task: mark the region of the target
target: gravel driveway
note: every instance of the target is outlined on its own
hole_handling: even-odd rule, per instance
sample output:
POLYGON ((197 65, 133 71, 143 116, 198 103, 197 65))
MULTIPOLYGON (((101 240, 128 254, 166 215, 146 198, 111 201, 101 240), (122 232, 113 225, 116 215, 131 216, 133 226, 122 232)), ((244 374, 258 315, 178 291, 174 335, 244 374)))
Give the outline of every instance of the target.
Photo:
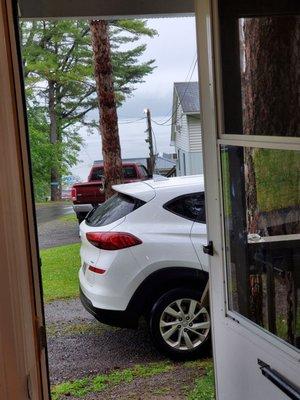
MULTIPOLYGON (((166 360, 152 345, 147 330, 143 328, 133 330, 109 327, 98 322, 85 311, 78 299, 73 300, 57 301, 45 305, 45 309, 48 341, 48 351, 50 380, 52 385, 67 381, 71 381, 82 378, 94 377, 100 374, 108 374, 114 371, 121 371, 125 368, 132 368, 136 365, 146 365, 154 362, 167 361, 171 371, 156 374, 148 377, 138 378, 128 382, 117 383, 104 389, 99 393, 88 393, 80 399, 85 400, 201 400, 202 397, 191 396, 196 380, 206 374, 201 361, 188 363, 177 363, 166 360)), ((60 400, 77 400, 77 398, 68 393, 59 397, 60 400)))
POLYGON ((48 348, 50 375, 52 383, 57 383, 67 379, 75 379, 91 374, 105 373, 109 370, 127 367, 137 363, 144 363, 162 360, 164 357, 158 353, 151 343, 147 330, 142 328, 138 330, 115 328, 104 325, 98 322, 86 312, 78 299, 63 301, 56 301, 45 305, 45 311, 48 336, 48 348))

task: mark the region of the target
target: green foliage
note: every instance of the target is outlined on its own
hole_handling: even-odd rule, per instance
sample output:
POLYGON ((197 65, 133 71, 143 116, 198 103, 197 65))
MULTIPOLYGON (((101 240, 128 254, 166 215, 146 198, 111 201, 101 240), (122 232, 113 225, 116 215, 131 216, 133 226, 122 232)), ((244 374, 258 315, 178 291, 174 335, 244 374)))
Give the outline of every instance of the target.
POLYGON ((80 267, 80 256, 79 254, 80 244, 71 244, 73 245, 61 246, 43 250, 40 253, 42 261, 42 276, 44 299, 47 302, 60 299, 73 298, 78 296, 78 271, 80 267))
POLYGON ((60 400, 63 395, 71 396, 79 398, 91 393, 96 393, 113 386, 123 383, 129 383, 138 378, 147 378, 167 372, 168 372, 175 368, 168 362, 161 362, 157 363, 153 363, 144 365, 135 365, 134 367, 121 370, 113 371, 107 374, 103 374, 73 381, 64 382, 53 387, 52 392, 52 400, 60 400))
MULTIPOLYGON (((98 125, 91 111, 98 107, 95 79, 93 73, 93 55, 88 21, 62 20, 58 21, 26 21, 20 23, 20 31, 30 134, 31 150, 34 172, 33 174, 37 201, 48 196, 50 180, 50 170, 56 170, 60 176, 68 173, 69 168, 77 163, 78 152, 82 144, 77 131, 81 128, 94 129, 98 125), (56 136, 50 140, 50 121, 55 128, 56 136)), ((110 22, 110 39, 111 43, 115 93, 119 106, 132 92, 138 83, 143 82, 144 76, 151 73, 154 67, 154 60, 143 62, 139 61, 147 46, 135 43, 143 36, 153 37, 157 32, 147 27, 146 21, 140 20, 122 20, 110 22), (131 43, 130 49, 123 47, 127 43, 131 43)))
POLYGON ((300 152, 294 151, 267 149, 259 149, 254 152, 253 161, 254 159, 257 193, 258 207, 260 211, 269 211, 296 206, 299 206, 299 194, 300 156, 300 152))
POLYGON ((32 108, 28 108, 28 117, 30 141, 30 146, 33 178, 34 182, 35 199, 43 201, 49 193, 50 171, 52 163, 53 152, 53 148, 50 144, 49 139, 47 134, 45 134, 48 130, 47 122, 42 109, 37 105, 34 112, 32 108))

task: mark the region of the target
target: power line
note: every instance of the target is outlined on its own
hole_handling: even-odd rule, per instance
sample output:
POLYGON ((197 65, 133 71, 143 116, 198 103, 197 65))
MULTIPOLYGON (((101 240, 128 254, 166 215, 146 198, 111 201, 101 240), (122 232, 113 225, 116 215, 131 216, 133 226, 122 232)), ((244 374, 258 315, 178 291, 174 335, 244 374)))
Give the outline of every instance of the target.
POLYGON ((129 124, 136 123, 138 122, 146 119, 146 117, 142 117, 142 118, 137 119, 133 121, 129 121, 119 122, 117 123, 121 125, 122 124, 129 124))
MULTIPOLYGON (((191 63, 187 74, 184 80, 185 81, 187 81, 190 74, 190 72, 194 64, 196 59, 197 59, 197 51, 196 51, 193 58, 191 63)), ((171 108, 168 113, 167 112, 166 118, 168 118, 168 115, 172 113, 173 106, 172 108, 171 106, 171 108)))
MULTIPOLYGON (((167 120, 162 123, 160 123, 152 119, 152 122, 156 124, 156 125, 163 126, 171 126, 172 124, 173 123, 169 124, 166 123, 173 119, 173 117, 177 112, 179 107, 186 95, 188 89, 188 85, 187 85, 184 92, 182 97, 180 98, 179 99, 178 104, 176 108, 172 114, 167 120)), ((190 75, 189 81, 186 83, 190 83, 192 75, 193 75, 195 68, 197 64, 197 57, 194 63, 192 71, 190 75)))

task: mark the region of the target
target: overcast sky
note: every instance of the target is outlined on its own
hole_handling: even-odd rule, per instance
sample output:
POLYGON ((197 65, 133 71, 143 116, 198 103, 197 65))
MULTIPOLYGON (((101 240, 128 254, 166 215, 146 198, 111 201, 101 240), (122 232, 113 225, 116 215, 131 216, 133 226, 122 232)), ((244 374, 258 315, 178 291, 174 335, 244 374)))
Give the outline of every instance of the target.
MULTIPOLYGON (((152 38, 142 38, 141 43, 147 43, 147 49, 143 56, 143 60, 155 59, 155 69, 152 74, 146 77, 144 83, 140 85, 134 93, 134 97, 127 100, 123 107, 119 111, 120 117, 139 117, 145 107, 150 108, 153 116, 167 115, 170 111, 172 103, 173 83, 180 81, 185 81, 191 65, 195 61, 196 53, 195 21, 194 17, 188 17, 186 18, 161 18, 148 20, 148 26, 157 30, 158 36, 152 38)), ((197 80, 197 68, 196 68, 191 80, 197 80)))
MULTIPOLYGON (((147 48, 141 60, 155 59, 155 68, 152 74, 146 77, 144 83, 140 84, 134 92, 132 97, 126 100, 122 107, 118 109, 120 138, 123 158, 143 157, 147 156, 149 146, 145 143, 146 133, 146 124, 145 120, 133 123, 137 119, 142 118, 144 109, 149 108, 155 121, 164 123, 171 115, 173 88, 173 83, 189 80, 197 81, 197 66, 193 70, 196 58, 196 48, 195 21, 193 17, 184 18, 158 18, 148 20, 148 26, 158 31, 158 36, 152 38, 142 38, 141 43, 147 43, 147 48)), ((101 140, 98 133, 90 134, 82 129, 81 134, 86 144, 78 156, 79 163, 72 169, 72 173, 85 180, 94 159, 102 159, 101 140)), ((157 151, 161 153, 175 151, 170 146, 170 138, 171 128, 168 123, 164 126, 159 126, 153 123, 157 146, 157 151)))

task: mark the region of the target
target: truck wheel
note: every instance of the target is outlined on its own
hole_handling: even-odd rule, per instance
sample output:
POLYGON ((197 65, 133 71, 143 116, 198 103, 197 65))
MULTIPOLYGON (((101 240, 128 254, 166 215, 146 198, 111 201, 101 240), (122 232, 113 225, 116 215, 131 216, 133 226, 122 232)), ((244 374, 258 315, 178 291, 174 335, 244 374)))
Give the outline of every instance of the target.
POLYGON ((207 306, 203 306, 200 302, 201 296, 201 291, 197 291, 189 288, 178 288, 169 291, 160 297, 154 305, 150 313, 150 319, 149 324, 151 336, 156 347, 171 358, 180 360, 189 359, 194 359, 202 356, 206 356, 210 346, 210 331, 211 325, 209 311, 207 306))

